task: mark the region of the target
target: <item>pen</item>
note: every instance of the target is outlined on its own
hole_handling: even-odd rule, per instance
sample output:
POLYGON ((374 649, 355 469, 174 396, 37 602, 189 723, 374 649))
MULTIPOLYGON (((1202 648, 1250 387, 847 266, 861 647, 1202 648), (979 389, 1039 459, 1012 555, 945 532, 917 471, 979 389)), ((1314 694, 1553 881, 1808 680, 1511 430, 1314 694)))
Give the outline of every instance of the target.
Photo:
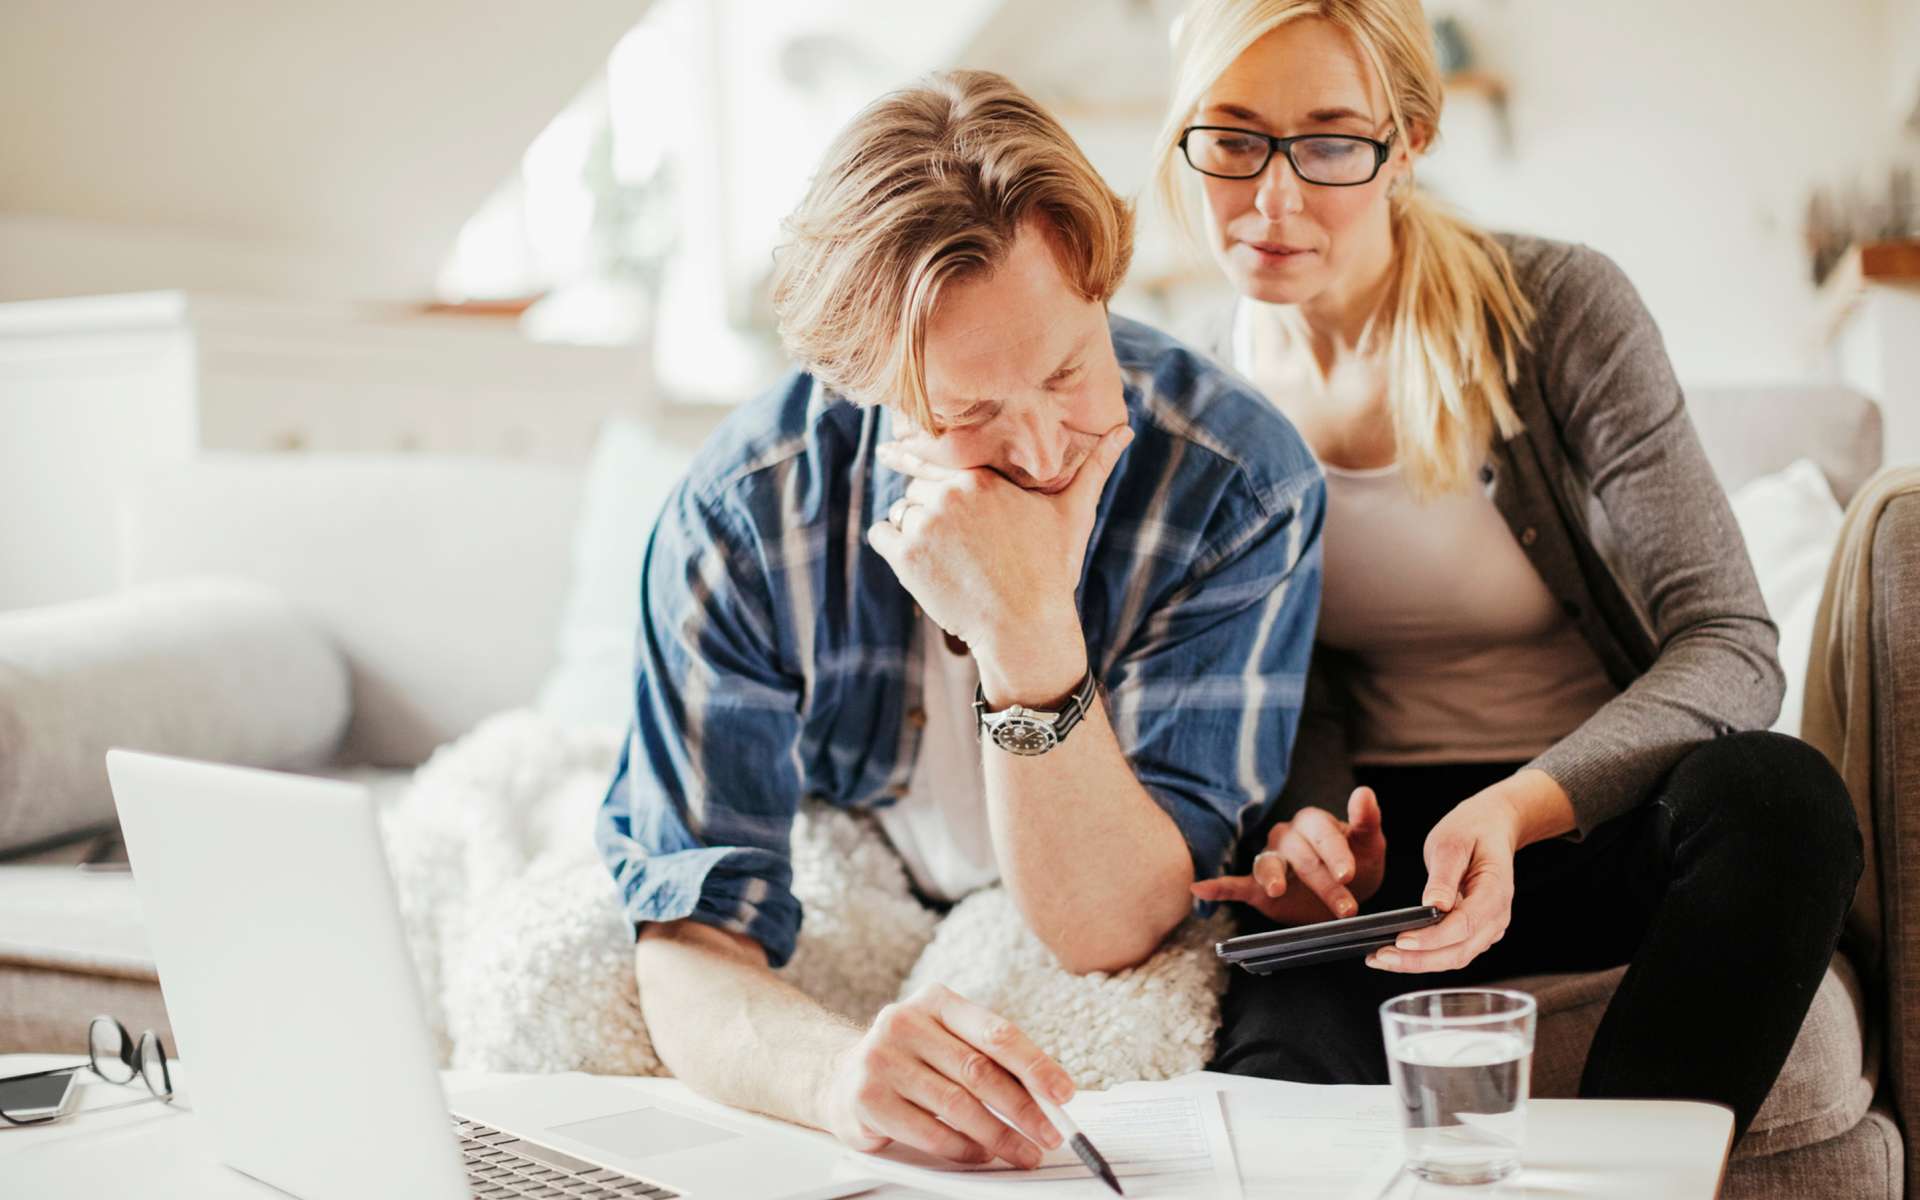
POLYGON ((1037 1089, 1032 1094, 1048 1118, 1084 1165, 1110 1187, 1117 1196, 1125 1194, 1109 1165, 1063 1109, 1037 1089))

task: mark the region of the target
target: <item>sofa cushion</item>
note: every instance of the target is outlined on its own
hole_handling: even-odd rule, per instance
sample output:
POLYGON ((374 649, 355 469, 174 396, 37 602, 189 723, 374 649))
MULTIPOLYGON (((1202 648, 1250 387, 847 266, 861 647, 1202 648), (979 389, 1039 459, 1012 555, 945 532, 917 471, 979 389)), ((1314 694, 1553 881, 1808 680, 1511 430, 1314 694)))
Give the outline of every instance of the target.
POLYGON ((1847 504, 1858 489, 1883 463, 1883 422, 1879 407, 1870 397, 1844 387, 1816 384, 1803 386, 1697 387, 1687 389, 1687 408, 1708 459, 1724 489, 1733 491, 1754 478, 1777 471, 1799 458, 1809 458, 1818 464, 1841 504, 1847 504))
POLYGON ((256 580, 280 591, 337 646, 351 674, 351 717, 340 753, 342 762, 411 767, 492 713, 526 703, 550 663, 566 573, 566 537, 578 511, 581 475, 571 468, 452 455, 287 455, 205 452, 185 463, 159 465, 134 488, 125 511, 125 577, 130 584, 212 573, 256 580))
POLYGON ((182 579, 72 604, 0 615, 0 848, 15 848, 113 822, 114 812, 103 755, 115 746, 251 766, 303 767, 325 762, 339 743, 348 718, 348 669, 331 642, 274 589, 242 579, 182 579))
MULTIPOLYGON (((81 872, 74 868, 94 849, 86 844, 70 844, 35 855, 31 861, 0 865, 0 1052, 70 1052, 84 1048, 85 1021, 97 1013, 115 1014, 134 1032, 150 1027, 163 1035, 175 1051, 133 878, 124 870, 81 872)), ((390 808, 407 787, 410 773, 335 768, 315 773, 351 780, 370 789, 381 808, 390 808)))
POLYGON ((536 705, 541 714, 565 724, 625 728, 633 701, 633 645, 638 624, 641 571, 645 550, 666 498, 684 474, 695 449, 637 421, 616 417, 606 421, 586 474, 580 518, 573 536, 571 577, 559 631, 557 664, 543 682, 536 705))
MULTIPOLYGON (((1866 1052, 1864 999, 1856 973, 1844 956, 1836 956, 1815 996, 1806 1019, 1773 1088, 1732 1157, 1736 1159, 1775 1154, 1820 1142, 1852 1129, 1871 1106, 1875 1082, 1865 1074, 1866 1052)), ((1605 972, 1536 976, 1510 981, 1508 985, 1534 994, 1539 1006, 1531 1094, 1545 1098, 1576 1097, 1587 1052, 1605 1008, 1626 969, 1622 967, 1605 972)))
POLYGON ((0 1053, 42 1052, 66 1054, 85 1054, 87 1022, 93 1015, 113 1015, 136 1036, 149 1028, 160 1035, 171 1056, 179 1053, 156 981, 93 970, 68 970, 12 962, 0 955, 0 1053))
POLYGON ((1849 1132, 1823 1142, 1768 1156, 1737 1156, 1727 1167, 1720 1195, 1721 1200, 1900 1200, 1905 1193, 1905 1146, 1900 1129, 1889 1110, 1876 1107, 1849 1132))
POLYGON ((73 868, 85 847, 70 847, 42 857, 69 862, 0 866, 0 1052, 84 1052, 86 1020, 99 1013, 115 1015, 134 1032, 153 1027, 175 1053, 131 877, 125 873, 82 873, 73 868))

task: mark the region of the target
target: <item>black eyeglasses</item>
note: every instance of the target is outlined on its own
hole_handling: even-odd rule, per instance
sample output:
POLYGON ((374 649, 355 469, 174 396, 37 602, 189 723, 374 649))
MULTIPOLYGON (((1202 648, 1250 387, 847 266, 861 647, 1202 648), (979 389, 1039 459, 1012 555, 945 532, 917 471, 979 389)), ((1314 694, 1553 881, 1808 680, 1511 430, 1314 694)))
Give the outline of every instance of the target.
POLYGON ((1390 132, 1384 141, 1357 135, 1315 134, 1281 138, 1250 130, 1231 127, 1190 126, 1183 133, 1178 144, 1190 166, 1200 173, 1222 179, 1252 179, 1264 173, 1275 151, 1285 154, 1294 171, 1306 182, 1324 186, 1358 186, 1372 181, 1390 154, 1395 132, 1390 132))
MULTIPOLYGON (((158 1100, 171 1103, 174 1094, 164 1044, 153 1030, 144 1031, 136 1042, 122 1023, 110 1016, 97 1016, 89 1023, 87 1068, 111 1084, 129 1084, 138 1076, 152 1095, 118 1104, 86 1109, 95 1112, 158 1100)), ((0 1109, 0 1120, 15 1125, 33 1125, 51 1122, 68 1114, 56 1113, 31 1117, 18 1117, 0 1109)), ((77 1065, 6 1077, 6 1082, 76 1073, 82 1068, 77 1065)))

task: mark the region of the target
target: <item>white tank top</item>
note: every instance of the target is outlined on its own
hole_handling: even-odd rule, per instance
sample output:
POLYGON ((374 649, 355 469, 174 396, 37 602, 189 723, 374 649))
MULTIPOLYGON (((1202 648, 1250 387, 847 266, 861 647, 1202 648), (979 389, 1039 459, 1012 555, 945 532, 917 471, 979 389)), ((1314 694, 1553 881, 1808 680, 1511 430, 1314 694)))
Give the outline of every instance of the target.
POLYGON ((1328 506, 1323 535, 1324 582, 1318 641, 1345 654, 1343 678, 1350 701, 1349 748, 1355 763, 1507 762, 1529 760, 1571 732, 1617 693, 1597 657, 1545 586, 1489 496, 1477 486, 1420 503, 1397 465, 1367 472, 1327 467, 1328 506))
POLYGON ((986 804, 984 770, 972 706, 979 673, 973 657, 951 652, 939 627, 923 614, 918 619, 923 659, 921 708, 925 722, 906 797, 875 811, 882 830, 900 856, 915 884, 927 897, 952 902, 998 881, 1000 874, 992 843, 986 804))
MULTIPOLYGON (((1323 533, 1323 588, 1317 642, 1342 653, 1330 673, 1349 698, 1349 752, 1355 763, 1393 764, 1526 761, 1570 733, 1617 693, 1597 657, 1547 588, 1486 490, 1472 486, 1422 503, 1397 464, 1365 471, 1326 466, 1327 510, 1323 533)), ((1235 366, 1251 378, 1247 320, 1236 319, 1233 344, 1235 366)))

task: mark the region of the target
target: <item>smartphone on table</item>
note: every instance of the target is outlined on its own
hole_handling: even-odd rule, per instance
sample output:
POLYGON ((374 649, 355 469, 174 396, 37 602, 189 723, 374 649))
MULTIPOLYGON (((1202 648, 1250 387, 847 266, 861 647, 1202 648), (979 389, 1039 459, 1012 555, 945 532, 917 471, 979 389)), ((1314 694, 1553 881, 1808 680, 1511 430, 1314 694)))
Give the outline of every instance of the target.
POLYGON ((1240 936, 1214 944, 1216 955, 1223 961, 1257 974, 1347 957, 1362 956, 1394 942, 1399 934, 1438 923, 1445 914, 1433 906, 1419 906, 1240 936))
POLYGON ((64 1070, 0 1079, 0 1111, 17 1120, 34 1120, 67 1114, 79 1093, 78 1069, 64 1070))

